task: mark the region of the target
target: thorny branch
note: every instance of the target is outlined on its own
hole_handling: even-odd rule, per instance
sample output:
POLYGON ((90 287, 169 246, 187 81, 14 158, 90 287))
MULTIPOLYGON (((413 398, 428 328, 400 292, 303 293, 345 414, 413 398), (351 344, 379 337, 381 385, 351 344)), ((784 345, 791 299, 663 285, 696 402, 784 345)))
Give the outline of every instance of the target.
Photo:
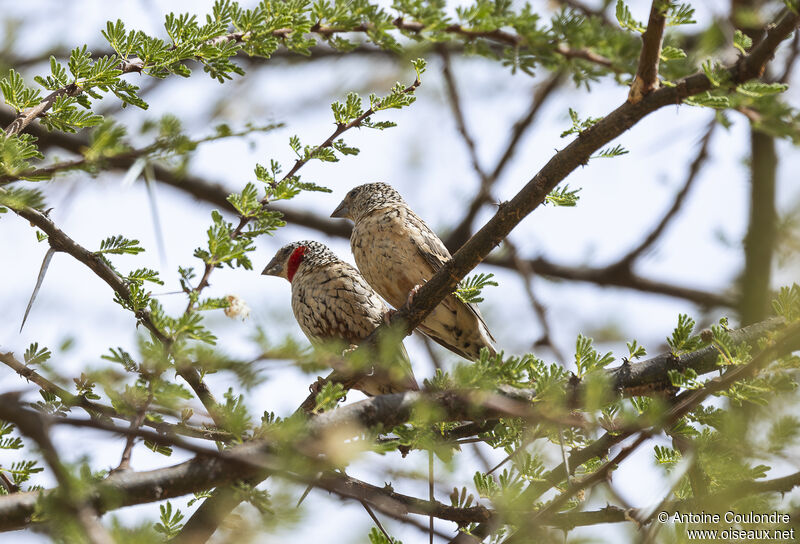
MULTIPOLYGON (((280 181, 285 181, 290 179, 321 150, 331 147, 338 137, 347 131, 361 126, 370 117, 376 113, 375 108, 381 104, 378 102, 353 120, 346 124, 338 123, 336 128, 329 137, 306 156, 296 160, 293 166, 280 181)), ((216 265, 209 261, 205 266, 201 281, 192 289, 193 293, 198 294, 209 285, 209 278, 216 265)), ((241 235, 246 225, 251 221, 250 217, 241 216, 238 226, 230 233, 230 238, 234 239, 241 235)), ((412 94, 421 83, 418 77, 413 82, 402 90, 402 94, 412 94)), ((260 204, 264 207, 269 206, 269 194, 261 199, 260 204)), ((194 306, 191 298, 186 310, 187 314, 194 306)))
MULTIPOLYGON (((107 430, 126 435, 145 436, 159 443, 167 443, 200 453, 195 459, 179 465, 144 473, 123 473, 109 478, 102 486, 122 487, 124 501, 115 506, 158 500, 187 493, 193 488, 206 488, 268 469, 305 483, 309 480, 283 472, 263 444, 253 442, 229 450, 219 451, 199 446, 174 436, 170 437, 144 430, 120 427, 100 421, 50 417, 16 407, 16 401, 0 403, 0 417, 24 426, 28 417, 39 419, 37 430, 53 424, 67 424, 107 430), (177 477, 181 485, 163 487, 166 482, 175 482, 177 477), (160 490, 153 496, 153 485, 160 490)), ((446 410, 447 418, 485 417, 495 411, 514 417, 524 417, 526 413, 538 418, 529 403, 450 392, 429 394, 410 392, 371 398, 321 415, 308 422, 307 433, 301 433, 299 450, 306 455, 324 452, 325 437, 334 433, 340 441, 360 433, 359 429, 381 424, 390 427, 401 423, 412 415, 414 404, 424 397, 446 410)), ((326 473, 312 481, 315 485, 342 495, 368 502, 377 509, 394 516, 415 513, 463 523, 474 521, 490 524, 496 515, 482 507, 456 508, 399 494, 349 478, 326 473)), ((777 357, 796 348, 800 337, 800 325, 795 323, 745 365, 734 368, 721 377, 711 380, 701 389, 682 393, 657 428, 667 428, 712 394, 728 388, 735 382, 752 374, 777 357)), ((615 436, 608 434, 582 450, 573 452, 565 464, 554 469, 539 482, 533 483, 523 495, 532 501, 548 488, 564 479, 567 465, 573 470, 593 457, 600 457, 615 444, 638 432, 641 439, 623 450, 601 470, 573 484, 557 501, 562 503, 577 492, 598 482, 648 436, 655 431, 645 424, 621 431, 615 436)), ((27 492, 0 498, 0 529, 10 529, 25 521, 35 506, 35 493, 27 492)), ((581 516, 556 514, 556 502, 536 513, 536 519, 545 524, 560 526, 580 523, 581 516)), ((760 493, 790 489, 800 483, 797 474, 775 480, 751 483, 752 491, 760 493)), ((95 502, 95 508, 102 512, 104 502, 95 502)))
MULTIPOLYGON (((470 203, 463 218, 444 241, 445 245, 451 252, 455 252, 470 236, 473 223, 482 206, 491 201, 491 188, 500 177, 514 155, 522 137, 531 126, 541 108, 554 91, 559 88, 563 80, 563 72, 557 72, 537 86, 536 90, 532 95, 532 101, 526 113, 512 126, 511 135, 502 155, 498 160, 492 172, 488 175, 481 169, 477 171, 481 180, 481 184, 478 192, 470 203)), ((460 110, 455 110, 458 96, 451 93, 451 100, 459 127, 462 134, 466 131, 464 121, 459 121, 460 115, 460 110)), ((454 84, 447 80, 448 86, 455 89, 454 84)), ((478 165, 477 159, 473 157, 473 165, 478 165)), ((472 154, 469 143, 465 140, 472 154)))
MULTIPOLYGON (((734 307, 736 303, 733 297, 648 279, 614 265, 602 267, 579 267, 563 265, 538 257, 527 260, 528 264, 539 276, 593 283, 598 285, 619 287, 684 299, 705 307, 734 307)), ((179 174, 158 164, 153 164, 153 174, 158 181, 180 190, 229 212, 236 213, 227 199, 230 189, 197 176, 179 174)), ((276 204, 269 204, 269 209, 280 212, 287 222, 313 229, 331 236, 350 239, 351 227, 347 222, 328 219, 310 211, 300 210, 276 204)), ((87 141, 80 137, 58 133, 49 133, 34 125, 30 129, 43 147, 56 146, 77 153, 87 145, 87 141)), ((453 251, 469 238, 471 223, 480 208, 475 199, 470 205, 467 215, 445 241, 447 246, 453 251)), ((516 123, 507 150, 512 149, 527 126, 533 119, 545 95, 544 89, 552 87, 548 85, 537 93, 527 115, 516 123), (536 96, 542 96, 541 100, 536 101, 536 96)), ((133 166, 134 159, 116 155, 104 162, 110 168, 126 170, 133 166)), ((485 264, 513 270, 517 268, 512 259, 504 256, 486 258, 485 264)), ((5 119, 6 114, 0 110, 0 119, 5 119)), ((495 168, 494 175, 499 176, 499 169, 495 168)), ((503 158, 511 156, 506 151, 503 158)))
MULTIPOLYGON (((83 89, 74 83, 54 91, 41 102, 28 110, 20 112, 11 124, 5 128, 6 135, 13 135, 22 132, 33 120, 49 111, 60 96, 76 96, 83 93, 83 89)), ((523 49, 527 46, 523 37, 499 29, 486 31, 468 29, 456 23, 443 28, 443 33, 459 36, 468 41, 479 39, 523 49)), ((579 58, 605 67, 619 73, 621 69, 617 67, 608 59, 587 49, 573 49, 563 44, 558 44, 555 51, 566 58, 579 58)), ((342 33, 369 33, 372 29, 370 24, 362 24, 347 28, 339 28, 317 24, 311 27, 310 32, 326 38, 342 33)), ((138 58, 121 59, 118 68, 123 74, 143 72, 146 67, 145 61, 138 58)), ((209 46, 228 42, 242 43, 251 37, 251 32, 233 32, 208 41, 209 46)), ((422 32, 427 28, 421 23, 404 21, 401 17, 393 20, 393 25, 399 30, 415 34, 422 32)), ((285 39, 296 31, 291 27, 272 30, 272 36, 285 39)))
MULTIPOLYGON (((88 250, 81 246, 57 227, 49 217, 43 213, 30 207, 19 209, 13 209, 14 213, 27 220, 48 235, 48 243, 55 251, 67 253, 89 268, 124 300, 130 300, 131 294, 127 285, 123 280, 99 255, 88 250)), ((223 427, 217 419, 217 402, 213 395, 195 367, 183 363, 176 368, 178 373, 193 389, 219 428, 223 427)), ((142 308, 134 313, 137 321, 146 327, 157 341, 169 349, 174 339, 166 336, 154 323, 148 309, 142 308)))
MULTIPOLYGON (((405 304, 391 319, 392 324, 402 323, 408 335, 432 311, 435 306, 455 289, 458 283, 500 243, 522 219, 535 209, 558 184, 575 169, 586 163, 597 150, 633 126, 645 116, 667 105, 679 103, 685 98, 710 89, 712 84, 704 72, 699 72, 676 82, 675 87, 666 87, 653 91, 636 103, 626 102, 597 123, 582 133, 571 143, 552 158, 511 201, 504 203, 492 219, 482 228, 426 283, 421 287, 411 306, 405 304)), ((797 28, 800 16, 787 10, 776 24, 770 28, 762 41, 733 65, 727 68, 733 83, 740 83, 761 75, 765 66, 782 40, 797 28)), ((387 326, 381 326, 371 336, 372 340, 387 326)))
MULTIPOLYGON (((711 85, 703 73, 699 73, 681 80, 676 87, 655 90, 634 104, 627 102, 584 133, 551 160, 512 201, 502 206, 494 218, 459 250, 449 264, 423 287, 412 305, 404 308, 394 316, 393 321, 402 319, 408 329, 413 329, 442 298, 450 293, 460 279, 489 253, 494 246, 543 200, 547 193, 575 168, 587 160, 593 152, 632 126, 646 115, 659 108, 708 89, 711 85)), ((780 41, 797 27, 798 15, 786 12, 760 43, 728 70, 734 82, 739 82, 759 76, 780 41)), ((746 377, 778 352, 774 344, 747 365, 735 368, 720 378, 713 380, 702 390, 688 392, 678 397, 678 402, 670 413, 670 418, 678 418, 711 394, 727 387, 736 380, 746 377)), ((579 466, 581 457, 601 455, 622 438, 607 435, 590 446, 570 456, 569 467, 579 466)), ((10 505, 16 515, 31 515, 34 506, 26 493, 0 499, 0 510, 10 505), (30 509, 24 510, 23 501, 12 503, 8 501, 22 498, 24 494, 30 509)), ((184 478, 187 470, 198 468, 191 463, 208 460, 200 457, 179 466, 184 478)), ((243 477, 243 473, 227 470, 225 476, 234 479, 243 477)), ((374 398, 364 402, 383 402, 393 395, 374 398)), ((162 499, 163 487, 155 495, 151 488, 145 492, 162 499)), ((798 332, 794 326, 790 332, 793 336, 790 340, 797 342, 798 332)), ((44 215, 40 214, 51 226, 51 231, 60 232, 44 215)), ((332 420, 338 410, 331 413, 327 424, 333 425, 332 420)), ((373 411, 365 415, 369 421, 376 416, 373 411)), ((203 476, 211 476, 208 470, 203 470, 203 476)), ((93 269, 92 263, 79 259, 93 269)), ((325 414, 316 420, 326 421, 325 414)), ((114 288, 110 279, 102 278, 114 288)), ((0 516, 6 524, 10 518, 0 516)), ((558 478, 556 473, 548 481, 558 478)), ((221 477, 218 470, 213 476, 221 477)))
POLYGON ((16 395, 12 393, 4 396, 0 403, 0 419, 14 422, 22 433, 33 439, 37 444, 45 461, 54 475, 59 485, 58 489, 59 499, 64 507, 68 509, 81 528, 87 540, 92 544, 113 544, 114 541, 98 519, 98 514, 75 486, 71 477, 63 465, 56 449, 50 438, 49 431, 45 418, 35 411, 18 409, 16 395))
MULTIPOLYGON (((71 407, 80 407, 91 417, 106 417, 127 420, 128 418, 119 413, 112 407, 90 400, 83 396, 74 395, 41 375, 30 367, 17 360, 12 353, 0 353, 0 361, 27 380, 34 383, 43 390, 57 396, 64 405, 71 407)), ((145 419, 143 425, 151 427, 160 433, 172 433, 197 438, 222 442, 229 442, 232 436, 227 433, 219 430, 198 428, 184 424, 173 424, 161 421, 152 421, 145 419)))
MULTIPOLYGON (((46 425, 63 424, 99 429, 127 436, 141 436, 159 444, 178 446, 199 454, 193 460, 174 466, 148 472, 115 474, 100 485, 92 505, 101 512, 108 508, 160 500, 254 476, 268 470, 302 483, 311 483, 340 495, 366 501, 378 510, 393 516, 409 514, 430 515, 459 523, 474 522, 491 523, 496 514, 482 507, 456 508, 395 493, 390 489, 378 487, 327 472, 313 480, 285 472, 276 458, 270 455, 268 444, 253 442, 224 451, 197 445, 176 436, 114 425, 103 421, 53 417, 36 414, 36 418, 45 418, 46 425), (118 491, 117 495, 109 495, 100 489, 107 487, 118 491), (116 496, 113 503, 104 502, 103 497, 116 496)), ((446 417, 460 420, 471 417, 482 419, 496 413, 514 417, 539 417, 530 403, 468 393, 466 397, 454 392, 431 394, 411 392, 376 397, 343 407, 310 420, 299 450, 306 455, 324 452, 320 447, 332 433, 339 439, 357 435, 361 429, 380 424, 390 427, 401 423, 413 414, 413 405, 425 396, 446 410, 446 417)), ((706 388, 681 394, 661 426, 668 426, 710 395, 749 375, 777 356, 797 348, 800 341, 800 325, 795 324, 749 363, 709 382, 706 388)), ((534 483, 524 494, 527 500, 533 500, 566 477, 566 466, 573 470, 592 458, 601 457, 609 448, 635 433, 648 431, 646 427, 623 430, 615 435, 608 434, 582 450, 571 452, 567 464, 555 468, 538 483, 534 483)), ((37 493, 25 492, 0 498, 0 530, 9 530, 26 523, 36 504, 37 493)), ((599 518, 606 522, 620 521, 631 513, 612 508, 595 512, 555 514, 549 519, 541 514, 541 522, 547 525, 566 527, 595 522, 599 518)), ((752 492, 759 493, 788 490, 800 484, 800 477, 796 474, 770 481, 751 483, 752 492)), ((20 408, 14 408, 16 402, 2 402, 0 418, 18 422, 20 408)), ((763 334, 780 326, 779 319, 748 328, 747 335, 763 334)), ((572 491, 596 482, 583 479, 572 491)), ((577 424, 575 420, 553 424, 577 424)))

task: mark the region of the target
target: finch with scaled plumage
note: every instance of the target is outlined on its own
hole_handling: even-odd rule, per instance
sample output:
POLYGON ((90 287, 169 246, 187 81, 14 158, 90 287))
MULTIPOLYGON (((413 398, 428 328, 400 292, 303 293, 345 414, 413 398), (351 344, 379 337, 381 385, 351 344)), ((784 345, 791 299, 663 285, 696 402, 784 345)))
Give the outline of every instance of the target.
MULTIPOLYGON (((351 219, 355 224, 350 238, 352 251, 357 265, 365 280, 388 302, 398 309, 415 293, 415 288, 426 282, 451 259, 451 255, 441 240, 409 207, 397 191, 386 183, 370 183, 356 187, 349 192, 331 216, 351 219)), ((494 339, 476 305, 465 303, 453 295, 449 295, 425 319, 418 329, 438 343, 462 357, 475 361, 479 358, 481 348, 486 347, 491 355, 495 354, 494 339)))
MULTIPOLYGON (((299 241, 282 247, 264 269, 263 274, 285 278, 291 283, 291 306, 295 317, 301 329, 314 346, 321 347, 327 343, 339 341, 344 346, 357 345, 383 322, 383 317, 388 310, 385 304, 355 268, 340 259, 325 245, 314 241, 299 241)), ((400 343, 398 355, 383 372, 376 372, 361 379, 354 387, 369 395, 392 393, 418 389, 405 348, 400 343)))

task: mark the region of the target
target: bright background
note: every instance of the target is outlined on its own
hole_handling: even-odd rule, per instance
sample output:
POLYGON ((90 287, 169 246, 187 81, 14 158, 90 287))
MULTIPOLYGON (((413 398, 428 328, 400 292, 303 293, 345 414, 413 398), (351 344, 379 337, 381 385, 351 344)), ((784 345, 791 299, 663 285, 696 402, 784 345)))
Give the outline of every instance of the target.
MULTIPOLYGON (((395 81, 412 82, 411 64, 381 56, 293 62, 282 60, 245 62, 248 76, 222 85, 199 73, 187 81, 176 77, 157 83, 145 97, 149 111, 130 108, 118 114, 117 102, 104 104, 135 136, 142 122, 168 113, 180 117, 188 134, 199 138, 212 132, 213 124, 286 123, 282 130, 202 146, 195 154, 189 171, 236 191, 254 179, 253 167, 274 157, 290 167, 289 135, 298 134, 305 145, 322 142, 334 128, 329 105, 350 91, 385 93, 395 81)), ((522 254, 574 266, 608 264, 626 253, 658 222, 683 182, 712 111, 684 106, 660 109, 615 141, 631 152, 615 159, 595 159, 566 179, 571 188, 582 188, 577 208, 540 207, 510 235, 522 254)), ((302 194, 287 205, 328 216, 346 192, 357 184, 378 180, 392 183, 433 229, 443 234, 460 220, 479 183, 451 114, 438 57, 431 56, 413 107, 379 114, 375 119, 396 121, 398 127, 382 132, 357 129, 344 137, 362 153, 333 164, 310 163, 301 170, 303 178, 332 188, 333 194, 302 194)), ((32 227, 11 213, 0 218, 0 307, 4 318, 0 333, 0 349, 20 355, 34 341, 55 351, 51 363, 63 376, 76 377, 83 368, 105 365, 99 356, 115 345, 136 353, 134 318, 114 305, 109 287, 65 253, 56 255, 24 330, 17 332, 47 246, 36 241, 32 227)), ((728 289, 741 270, 748 206, 749 126, 743 118, 732 115, 733 127, 716 131, 701 175, 676 220, 636 268, 641 276, 715 292, 728 289)), ((86 248, 98 248, 101 240, 116 233, 140 240, 148 252, 136 257, 117 257, 112 260, 122 270, 145 266, 159 270, 167 284, 153 290, 163 294, 177 289, 177 266, 200 266, 191 251, 205 242, 211 207, 167 186, 155 185, 166 258, 161 259, 145 183, 122 184, 123 174, 77 174, 60 177, 43 185, 55 223, 86 248)), ((595 337, 601 351, 626 356, 625 340, 636 338, 653 355, 662 350, 680 312, 703 318, 699 308, 682 300, 621 289, 536 278, 533 288, 545 307, 554 339, 569 369, 578 332, 595 337)), ((69 2, 34 0, 24 2, 0 0, 0 9, 15 56, 26 59, 58 45, 68 48, 87 42, 92 50, 104 50, 100 31, 111 19, 162 37, 164 13, 188 11, 204 17, 212 1, 69 2)), ((303 238, 319 239, 351 263, 348 241, 291 225, 259 240, 253 270, 215 270, 206 296, 238 295, 253 309, 248 321, 234 321, 217 312, 207 320, 223 350, 245 358, 256 354, 251 335, 262 325, 276 342, 288 333, 305 342, 290 313, 288 284, 257 273, 282 244, 303 238)), ((481 58, 453 58, 467 121, 485 168, 491 169, 506 145, 510 127, 527 109, 533 88, 547 73, 532 78, 481 58)), ((626 98, 626 89, 607 79, 593 85, 591 94, 568 86, 548 101, 494 190, 495 198, 510 199, 568 139, 558 137, 568 126, 569 106, 583 118, 604 116, 626 98)), ((314 490, 299 511, 301 523, 276 533, 265 532, 257 542, 338 542, 364 542, 371 522, 361 507, 314 490)), ((506 353, 525 353, 541 335, 541 326, 527 299, 518 274, 483 265, 477 271, 494 272, 501 287, 486 289, 482 313, 506 353)), ((313 378, 282 362, 269 362, 261 370, 266 381, 247 397, 256 420, 265 409, 288 416, 305 396, 313 378)), ((654 468, 652 448, 640 448, 615 474, 613 487, 634 507, 655 506, 671 486, 654 468)), ((55 436, 69 462, 88 458, 95 469, 115 467, 125 441, 97 433, 59 429, 55 436)), ((779 210, 785 213, 800 204, 800 155, 790 144, 779 142, 779 210)), ((351 474, 381 486, 389 470, 425 472, 426 456, 417 452, 402 460, 397 454, 354 464, 351 474)), ((139 447, 134 450, 132 468, 142 470, 174 464, 189 457, 178 450, 168 460, 139 447)), ((432 364, 419 336, 405 340, 419 381, 432 375, 432 364)), ((471 473, 482 467, 471 448, 466 448, 453 478, 472 490, 471 473)), ((0 393, 24 389, 35 400, 35 389, 3 366, 0 370, 0 393)), ((427 541, 427 535, 381 516, 391 534, 407 543, 427 541)), ((155 518, 155 504, 116 511, 125 523, 155 518)), ((799 277, 796 258, 777 270, 776 286, 799 277)), ((218 397, 235 382, 227 375, 214 375, 207 380, 218 397)), ((425 497, 425 482, 395 483, 395 490, 425 497)), ((168 311, 181 312, 186 305, 182 295, 160 296, 168 311)), ((302 489, 270 480, 267 489, 297 497, 302 489)), ((29 532, 12 534, 19 543, 41 542, 46 537, 29 532)), ((701 2, 696 17, 702 28, 714 11, 701 2)), ((639 20, 646 19, 649 3, 637 2, 630 6, 639 20)), ((45 62, 24 68, 25 79, 47 71, 45 62)), ((487 206, 474 225, 480 227, 494 212, 487 206)), ((588 500, 603 507, 606 498, 597 493, 588 500)), ((550 12, 549 3, 533 2, 538 12, 550 12)), ((446 503, 450 489, 438 489, 436 497, 446 503)), ((145 77, 131 75, 131 83, 150 85, 145 77)), ((444 361, 451 364, 457 358, 437 348, 444 361)), ((714 322, 725 310, 713 310, 706 317, 714 322)), ((549 350, 536 353, 547 361, 556 360, 549 350)), ((797 80, 788 100, 797 104, 797 80)), ((627 529, 609 525, 609 537, 627 529)), ((53 485, 47 472, 37 482, 53 485)), ((5 464, 15 457, 2 453, 0 463, 5 464)), ((191 514, 181 499, 172 502, 191 514)), ((445 522, 436 523, 440 530, 451 531, 445 522)))

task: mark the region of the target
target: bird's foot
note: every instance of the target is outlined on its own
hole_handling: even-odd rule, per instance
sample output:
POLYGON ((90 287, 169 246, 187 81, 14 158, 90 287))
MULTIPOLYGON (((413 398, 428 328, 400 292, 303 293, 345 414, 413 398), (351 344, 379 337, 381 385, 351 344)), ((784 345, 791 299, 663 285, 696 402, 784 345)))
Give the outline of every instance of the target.
POLYGON ((325 378, 318 376, 316 381, 309 386, 309 392, 315 395, 318 395, 322 388, 327 382, 325 378))
POLYGON ((412 304, 422 285, 423 284, 417 284, 410 290, 407 299, 406 304, 409 308, 412 304))
POLYGON ((358 345, 354 344, 350 344, 350 346, 346 349, 342 351, 342 357, 344 357, 353 352, 358 348, 358 345))
POLYGON ((393 315, 397 313, 397 310, 393 309, 387 309, 382 315, 382 319, 384 324, 388 325, 391 323, 391 319, 393 315))

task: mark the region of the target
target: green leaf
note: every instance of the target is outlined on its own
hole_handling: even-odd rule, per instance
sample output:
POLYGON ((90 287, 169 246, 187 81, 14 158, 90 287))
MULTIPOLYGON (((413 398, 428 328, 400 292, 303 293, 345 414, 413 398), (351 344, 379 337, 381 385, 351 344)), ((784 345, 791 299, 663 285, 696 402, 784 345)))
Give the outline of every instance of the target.
POLYGON ((551 204, 555 206, 566 207, 575 207, 577 204, 580 198, 577 193, 581 191, 581 189, 570 190, 569 185, 565 184, 563 187, 555 189, 548 194, 545 198, 545 204, 551 204))
POLYGON ((780 83, 766 83, 754 80, 752 80, 737 86, 736 91, 750 97, 758 98, 784 92, 788 89, 788 85, 780 83))
POLYGON ((590 372, 604 368, 613 362, 614 358, 611 352, 602 355, 594 348, 592 339, 579 334, 576 341, 575 363, 576 363, 578 377, 583 377, 590 372))
POLYGON ((132 254, 134 255, 146 251, 137 244, 139 244, 139 240, 130 240, 121 235, 118 235, 107 238, 101 242, 100 249, 96 254, 132 254))
POLYGON ((128 274, 126 280, 140 284, 145 281, 152 282, 160 285, 164 285, 163 281, 158 278, 159 274, 158 272, 148 268, 139 268, 128 274))
POLYGON ((32 366, 44 363, 46 361, 50 358, 52 354, 48 348, 42 347, 40 350, 37 342, 33 342, 24 353, 24 360, 26 365, 32 366))
POLYGON ((322 387, 316 397, 315 412, 319 413, 320 412, 328 411, 336 407, 341 400, 345 397, 346 393, 341 383, 326 382, 322 387))
POLYGON ((101 355, 101 358, 113 362, 119 363, 129 372, 139 372, 139 365, 127 351, 120 347, 115 349, 110 347, 110 355, 101 355))
POLYGON ((672 2, 670 2, 666 12, 666 26, 675 26, 689 24, 695 24, 696 22, 693 17, 695 9, 689 4, 679 4, 672 2))
POLYGON ((0 80, 0 90, 4 94, 5 103, 14 108, 16 113, 37 105, 41 100, 40 92, 26 87, 21 75, 13 69, 10 69, 7 76, 0 80))
POLYGON ((749 50, 753 43, 751 38, 743 33, 737 29, 734 34, 734 39, 733 44, 735 48, 739 50, 742 54, 746 54, 747 50, 749 50))
POLYGON ((260 211, 262 207, 259 201, 256 186, 252 183, 247 183, 241 193, 233 193, 227 197, 228 202, 237 210, 242 217, 253 217, 260 211))
POLYGON ((705 107, 709 107, 715 109, 728 109, 731 105, 730 100, 727 96, 713 95, 708 91, 704 92, 684 100, 685 103, 691 105, 705 107))
POLYGON ((781 287, 777 297, 772 302, 773 309, 775 310, 776 314, 784 318, 789 322, 800 320, 800 285, 794 283, 791 287, 787 286, 781 287))
POLYGON ((670 46, 665 46, 662 50, 660 56, 661 60, 666 62, 668 61, 682 59, 688 57, 684 50, 670 46))
POLYGON ((154 529, 169 539, 175 537, 180 531, 183 526, 181 522, 184 517, 180 510, 176 508, 174 512, 170 501, 166 501, 168 502, 159 506, 160 510, 160 522, 154 525, 154 529))
POLYGON ((615 157, 629 153, 630 152, 620 145, 616 145, 616 146, 609 148, 602 149, 598 154, 591 158, 611 158, 615 157))
POLYGON ((686 314, 680 314, 678 318, 678 324, 672 333, 671 337, 667 338, 667 343, 674 355, 693 351, 702 345, 703 342, 699 336, 692 336, 692 332, 696 322, 686 314))
POLYGON ((646 355, 646 350, 644 346, 638 345, 638 342, 634 339, 633 341, 626 344, 628 348, 629 352, 629 359, 637 359, 646 355))
POLYGON ((466 278, 459 283, 458 287, 453 293, 458 299, 467 304, 483 302, 484 299, 480 296, 483 288, 487 286, 499 286, 497 282, 491 279, 495 276, 491 273, 487 274, 480 273, 466 278))
POLYGON ((646 32, 646 27, 641 23, 637 22, 633 17, 628 8, 622 0, 617 0, 615 12, 617 20, 621 27, 635 32, 642 33, 646 32))
POLYGON ((601 118, 592 118, 590 117, 585 120, 581 121, 576 111, 569 107, 569 114, 572 125, 571 129, 566 130, 560 134, 560 137, 564 137, 571 134, 579 134, 592 126, 601 120, 601 118))

